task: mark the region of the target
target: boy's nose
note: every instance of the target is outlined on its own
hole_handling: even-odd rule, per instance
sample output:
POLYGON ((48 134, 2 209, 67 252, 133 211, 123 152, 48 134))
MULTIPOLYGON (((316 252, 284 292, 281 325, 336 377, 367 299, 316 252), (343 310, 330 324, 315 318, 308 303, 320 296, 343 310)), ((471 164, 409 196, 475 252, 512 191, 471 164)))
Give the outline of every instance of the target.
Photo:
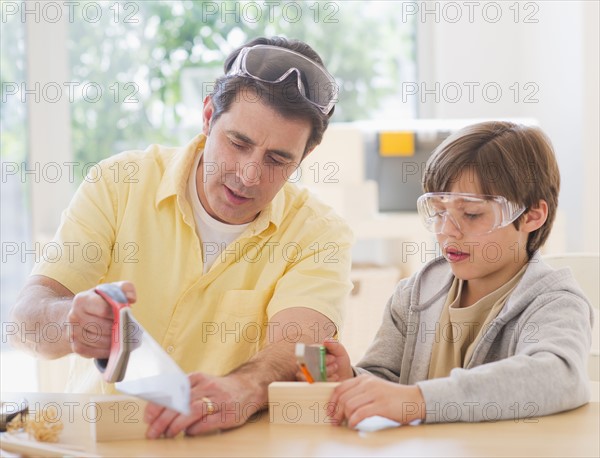
POLYGON ((462 233, 458 225, 452 216, 448 213, 444 213, 442 216, 442 222, 441 233, 444 235, 449 236, 454 238, 458 238, 462 237, 462 233))

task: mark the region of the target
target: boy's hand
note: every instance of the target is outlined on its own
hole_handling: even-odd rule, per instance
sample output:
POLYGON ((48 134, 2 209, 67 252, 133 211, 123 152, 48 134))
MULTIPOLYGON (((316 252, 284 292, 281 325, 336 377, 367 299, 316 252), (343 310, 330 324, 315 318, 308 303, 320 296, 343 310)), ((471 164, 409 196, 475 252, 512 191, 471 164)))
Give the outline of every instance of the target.
POLYGON ((372 375, 363 374, 350 380, 345 381, 335 389, 328 405, 327 413, 333 424, 341 424, 343 420, 347 418, 348 426, 353 428, 361 421, 366 418, 377 415, 405 424, 415 420, 425 418, 425 402, 420 389, 416 386, 399 385, 399 384, 383 380, 372 375))
POLYGON ((330 339, 324 342, 327 352, 326 359, 327 381, 336 382, 354 378, 354 373, 351 366, 350 358, 344 346, 336 340, 330 339))
MULTIPOLYGON (((336 382, 346 380, 354 377, 354 373, 351 366, 349 356, 343 345, 336 340, 332 339, 324 340, 323 344, 327 349, 326 362, 327 382, 336 382)), ((306 378, 300 369, 296 372, 296 377, 298 381, 306 381, 306 378)))

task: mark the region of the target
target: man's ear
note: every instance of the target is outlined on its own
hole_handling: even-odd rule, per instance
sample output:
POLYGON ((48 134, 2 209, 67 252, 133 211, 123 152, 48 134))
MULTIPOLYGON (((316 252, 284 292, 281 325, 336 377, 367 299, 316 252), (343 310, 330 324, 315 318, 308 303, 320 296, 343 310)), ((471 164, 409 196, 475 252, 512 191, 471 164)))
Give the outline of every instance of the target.
POLYGON ((206 96, 203 103, 203 127, 202 131, 204 135, 208 136, 210 131, 212 116, 213 116, 214 108, 211 97, 210 96, 206 96))
POLYGON ((532 206, 523 216, 519 225, 519 229, 524 231, 528 233, 532 232, 538 229, 546 222, 548 214, 548 203, 544 200, 540 200, 536 206, 532 206))

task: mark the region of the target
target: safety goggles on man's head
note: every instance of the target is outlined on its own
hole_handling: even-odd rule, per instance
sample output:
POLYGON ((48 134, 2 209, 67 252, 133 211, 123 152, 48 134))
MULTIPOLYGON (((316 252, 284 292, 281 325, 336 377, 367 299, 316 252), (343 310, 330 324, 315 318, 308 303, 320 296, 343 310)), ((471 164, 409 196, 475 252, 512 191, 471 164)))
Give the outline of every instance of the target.
POLYGON ((307 57, 301 54, 286 48, 268 45, 255 45, 255 46, 243 48, 235 60, 226 76, 246 76, 262 82, 275 84, 283 81, 294 71, 297 75, 297 86, 300 93, 304 98, 319 108, 321 112, 327 115, 331 110, 337 99, 338 89, 334 77, 321 66, 307 57), (302 80, 306 81, 306 87, 302 80))
POLYGON ((444 227, 450 220, 463 235, 481 235, 489 233, 497 229, 508 225, 513 222, 525 211, 525 207, 508 201, 503 196, 485 195, 465 193, 435 192, 424 194, 417 199, 417 208, 423 223, 427 230, 435 234, 444 233, 444 227))

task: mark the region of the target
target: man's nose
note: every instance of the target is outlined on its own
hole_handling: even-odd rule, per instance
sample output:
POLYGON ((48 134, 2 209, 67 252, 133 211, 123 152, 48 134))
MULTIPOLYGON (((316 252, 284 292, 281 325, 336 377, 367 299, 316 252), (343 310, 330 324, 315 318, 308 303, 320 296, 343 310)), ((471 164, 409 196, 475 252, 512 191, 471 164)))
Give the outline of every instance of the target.
POLYGON ((248 187, 257 186, 261 182, 263 170, 259 161, 251 159, 239 165, 241 166, 238 171, 238 177, 244 187, 248 187))

